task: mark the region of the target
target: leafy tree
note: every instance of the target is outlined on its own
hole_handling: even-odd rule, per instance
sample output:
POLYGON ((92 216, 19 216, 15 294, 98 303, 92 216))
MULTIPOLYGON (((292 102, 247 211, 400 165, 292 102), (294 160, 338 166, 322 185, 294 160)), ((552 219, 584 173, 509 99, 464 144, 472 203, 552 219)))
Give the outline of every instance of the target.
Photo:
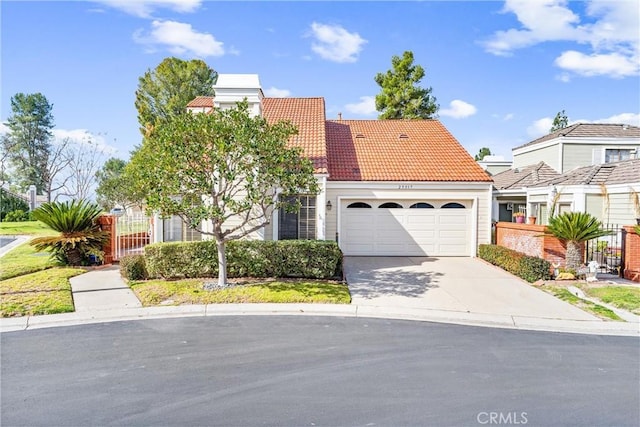
POLYGON ((394 55, 392 59, 392 69, 384 73, 377 73, 374 79, 381 88, 381 92, 375 97, 376 109, 380 112, 379 119, 428 119, 436 117, 439 106, 436 102, 436 98, 431 94, 432 87, 425 88, 417 86, 425 75, 423 67, 413 64, 414 58, 412 51, 405 51, 402 57, 394 55))
POLYGON ((49 236, 33 239, 30 243, 37 251, 50 250, 54 258, 65 264, 74 265, 80 265, 88 260, 89 256, 93 255, 101 258, 103 254, 102 248, 109 238, 109 234, 100 230, 99 226, 96 222, 97 217, 102 213, 102 209, 97 205, 87 201, 75 201, 61 203, 57 202, 46 203, 33 211, 33 218, 42 222, 54 230, 59 232, 60 236, 49 236))
POLYGON ((212 69, 202 60, 193 60, 187 61, 172 57, 164 59, 154 70, 149 70, 140 78, 136 95, 135 105, 138 112, 138 119, 143 135, 147 132, 147 129, 171 118, 186 112, 186 105, 197 96, 213 96, 213 85, 217 78, 217 72, 212 69))
POLYGON ((302 192, 317 193, 317 186, 311 161, 301 157, 301 149, 288 147, 287 140, 298 132, 292 124, 285 122, 270 124, 261 116, 251 117, 245 100, 230 110, 215 110, 210 114, 188 114, 178 115, 159 125, 148 134, 139 150, 133 154, 129 169, 135 174, 135 181, 145 190, 148 207, 165 215, 178 215, 190 227, 214 239, 218 248, 219 286, 226 286, 226 262, 225 243, 252 233, 269 223, 274 208, 297 209, 287 204, 286 197, 302 192))
POLYGON ((602 229, 602 224, 598 219, 587 213, 583 212, 567 212, 559 215, 550 217, 548 226, 545 234, 553 236, 566 243, 567 248, 565 261, 567 269, 576 269, 583 264, 583 257, 580 248, 583 242, 605 236, 610 234, 610 232, 602 229))
POLYGON ((567 127, 568 125, 568 118, 565 113, 565 110, 561 110, 563 111, 558 112, 555 117, 553 121, 552 126, 550 130, 550 134, 556 131, 567 127))
POLYGON ((8 118, 7 125, 10 131, 2 138, 3 156, 6 156, 13 168, 13 174, 22 190, 26 189, 29 185, 35 185, 38 193, 42 194, 51 178, 45 175, 51 151, 51 140, 54 123, 52 112, 53 105, 49 103, 45 96, 40 93, 30 94, 18 93, 11 98, 11 105, 12 115, 8 118))
POLYGON ((482 161, 486 155, 491 155, 491 152, 489 148, 487 147, 482 147, 479 151, 479 153, 473 158, 477 161, 482 161))
POLYGON ((123 160, 116 158, 110 158, 104 164, 101 169, 96 172, 95 176, 97 180, 98 184, 96 191, 97 197, 97 201, 105 210, 109 210, 114 207, 119 206, 125 208, 143 204, 144 195, 132 176, 132 171, 127 167, 129 163, 123 160))

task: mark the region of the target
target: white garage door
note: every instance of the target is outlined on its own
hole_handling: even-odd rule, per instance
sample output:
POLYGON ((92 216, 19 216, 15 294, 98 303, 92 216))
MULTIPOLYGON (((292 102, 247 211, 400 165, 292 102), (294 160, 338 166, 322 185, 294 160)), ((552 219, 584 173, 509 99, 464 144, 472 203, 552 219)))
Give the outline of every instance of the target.
POLYGON ((341 207, 340 245, 345 255, 384 256, 468 256, 470 252, 470 241, 472 234, 471 201, 387 200, 342 200, 341 207))

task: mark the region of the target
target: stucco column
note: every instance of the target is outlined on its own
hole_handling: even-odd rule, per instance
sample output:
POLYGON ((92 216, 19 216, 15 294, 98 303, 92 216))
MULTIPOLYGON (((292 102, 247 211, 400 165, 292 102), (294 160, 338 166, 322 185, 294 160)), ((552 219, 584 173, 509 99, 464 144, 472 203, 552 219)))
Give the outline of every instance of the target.
POLYGON ((324 240, 326 233, 326 176, 316 176, 320 190, 320 191, 316 196, 316 238, 319 240, 324 240))

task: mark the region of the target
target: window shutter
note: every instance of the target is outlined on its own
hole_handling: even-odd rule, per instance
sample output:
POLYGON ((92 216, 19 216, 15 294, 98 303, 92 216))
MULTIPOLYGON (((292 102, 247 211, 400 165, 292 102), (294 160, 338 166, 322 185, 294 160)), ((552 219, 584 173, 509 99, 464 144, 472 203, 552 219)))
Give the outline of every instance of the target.
POLYGON ((595 148, 593 149, 592 150, 592 165, 596 165, 601 164, 603 163, 602 156, 602 149, 600 148, 595 148))

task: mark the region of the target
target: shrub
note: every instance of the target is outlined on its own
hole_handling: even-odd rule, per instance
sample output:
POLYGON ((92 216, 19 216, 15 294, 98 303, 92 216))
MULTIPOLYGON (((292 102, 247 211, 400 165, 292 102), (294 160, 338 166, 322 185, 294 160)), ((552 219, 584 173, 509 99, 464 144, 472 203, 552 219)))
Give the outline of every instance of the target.
POLYGON ((479 257, 492 264, 502 268, 507 271, 531 283, 541 279, 545 280, 550 279, 551 264, 547 261, 537 257, 532 257, 504 247, 495 245, 480 245, 478 252, 479 257))
POLYGON ((148 279, 148 274, 144 255, 126 255, 120 259, 120 272, 123 277, 129 280, 144 280, 148 279))
MULTIPOLYGON (((226 243, 228 277, 294 277, 324 279, 333 277, 341 272, 342 254, 336 243, 331 241, 296 240, 276 241, 239 240, 226 243)), ((145 257, 149 278, 162 278, 169 279, 182 278, 215 277, 218 272, 217 248, 214 241, 197 241, 199 242, 160 243, 149 245, 145 248, 145 257)))
POLYGON ((29 213, 24 211, 20 209, 16 210, 14 210, 7 213, 6 214, 3 220, 5 222, 17 222, 28 221, 30 217, 29 213))

